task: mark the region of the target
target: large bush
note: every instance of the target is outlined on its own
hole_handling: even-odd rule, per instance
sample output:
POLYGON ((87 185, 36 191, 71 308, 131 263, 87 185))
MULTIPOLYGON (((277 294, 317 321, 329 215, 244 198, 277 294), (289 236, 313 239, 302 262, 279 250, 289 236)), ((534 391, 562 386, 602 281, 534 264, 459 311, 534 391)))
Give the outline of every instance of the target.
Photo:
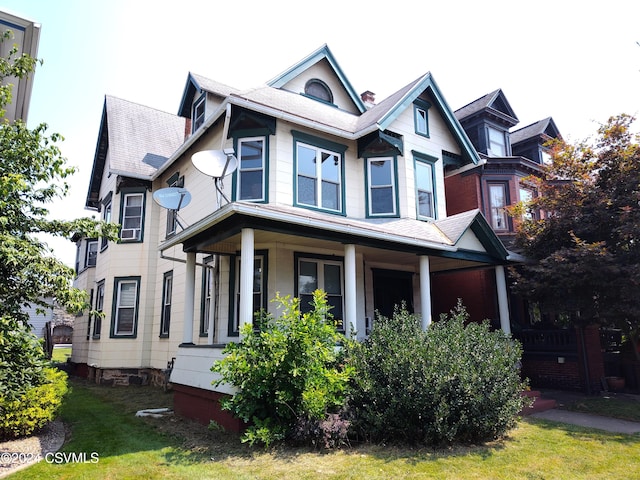
POLYGON ((344 336, 338 333, 323 292, 315 291, 313 297, 313 309, 303 315, 300 311, 299 299, 277 296, 275 300, 282 310, 279 318, 265 313, 257 320, 261 330, 254 330, 251 325, 244 325, 241 330, 242 338, 241 343, 230 343, 225 349, 226 357, 213 365, 212 371, 220 374, 220 380, 214 384, 227 383, 238 387, 239 391, 232 397, 223 402, 222 407, 250 424, 242 440, 252 443, 259 442, 268 445, 274 441, 295 437, 299 440, 328 441, 343 429, 335 427, 341 423, 331 415, 338 412, 344 404, 349 380, 353 370, 340 361, 341 351, 335 347, 346 340, 344 336))
POLYGON ((353 429, 362 438, 372 441, 393 441, 434 445, 483 441, 497 438, 515 426, 523 401, 521 393, 525 385, 521 381, 518 367, 521 356, 521 346, 501 331, 491 331, 487 323, 467 323, 468 316, 463 306, 459 304, 449 315, 444 315, 425 332, 421 330, 419 318, 402 309, 396 309, 392 318, 378 317, 370 337, 364 343, 350 345, 348 354, 350 361, 359 373, 353 377, 350 405, 354 416, 353 429))

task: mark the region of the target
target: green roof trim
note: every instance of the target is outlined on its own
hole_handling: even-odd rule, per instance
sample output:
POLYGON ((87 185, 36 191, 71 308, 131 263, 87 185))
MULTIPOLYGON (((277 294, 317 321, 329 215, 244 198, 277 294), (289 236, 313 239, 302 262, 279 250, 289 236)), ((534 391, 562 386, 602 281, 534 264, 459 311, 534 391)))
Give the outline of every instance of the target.
POLYGON ((351 99, 360 112, 363 113, 367 110, 361 99, 352 86, 335 59, 328 46, 325 44, 315 51, 277 76, 267 82, 267 85, 274 88, 280 88, 288 82, 321 60, 326 59, 329 63, 340 80, 343 86, 351 99))
POLYGON ((411 107, 413 103, 417 100, 420 94, 426 90, 431 94, 435 101, 435 105, 453 136, 457 139, 462 152, 462 158, 468 163, 478 164, 480 159, 474 147, 446 101, 432 75, 429 71, 424 76, 417 80, 400 101, 391 109, 378 121, 378 125, 381 130, 386 130, 398 117, 405 109, 411 107))

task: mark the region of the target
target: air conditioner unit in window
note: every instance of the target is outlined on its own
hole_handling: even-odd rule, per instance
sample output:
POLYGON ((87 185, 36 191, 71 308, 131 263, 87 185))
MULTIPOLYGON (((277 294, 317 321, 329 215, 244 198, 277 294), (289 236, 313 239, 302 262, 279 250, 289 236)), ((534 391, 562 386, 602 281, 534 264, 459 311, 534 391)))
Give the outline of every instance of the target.
POLYGON ((137 234, 138 230, 136 229, 122 229, 121 232, 121 239, 126 240, 134 240, 138 238, 137 234))

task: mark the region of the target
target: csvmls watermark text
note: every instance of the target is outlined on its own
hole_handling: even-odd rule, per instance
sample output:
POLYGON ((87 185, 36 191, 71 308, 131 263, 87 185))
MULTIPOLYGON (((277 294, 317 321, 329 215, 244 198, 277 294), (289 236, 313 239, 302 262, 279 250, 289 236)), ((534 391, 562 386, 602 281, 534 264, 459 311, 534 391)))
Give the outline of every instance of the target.
POLYGON ((99 462, 99 452, 49 452, 44 455, 37 453, 13 452, 0 452, 0 466, 7 466, 19 464, 24 464, 37 462, 43 460, 50 464, 85 463, 91 463, 95 464, 99 462))

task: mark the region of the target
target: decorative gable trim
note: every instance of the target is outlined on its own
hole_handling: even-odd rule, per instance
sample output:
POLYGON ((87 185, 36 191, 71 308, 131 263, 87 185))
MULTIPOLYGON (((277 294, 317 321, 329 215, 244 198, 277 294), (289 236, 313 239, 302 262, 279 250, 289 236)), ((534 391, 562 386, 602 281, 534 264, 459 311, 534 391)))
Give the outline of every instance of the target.
POLYGON ((365 112, 366 108, 360 97, 356 92, 345 75, 335 59, 328 46, 325 44, 318 49, 277 76, 268 81, 267 85, 274 88, 280 88, 290 81, 321 60, 326 59, 332 68, 342 84, 348 95, 361 114, 365 112))

